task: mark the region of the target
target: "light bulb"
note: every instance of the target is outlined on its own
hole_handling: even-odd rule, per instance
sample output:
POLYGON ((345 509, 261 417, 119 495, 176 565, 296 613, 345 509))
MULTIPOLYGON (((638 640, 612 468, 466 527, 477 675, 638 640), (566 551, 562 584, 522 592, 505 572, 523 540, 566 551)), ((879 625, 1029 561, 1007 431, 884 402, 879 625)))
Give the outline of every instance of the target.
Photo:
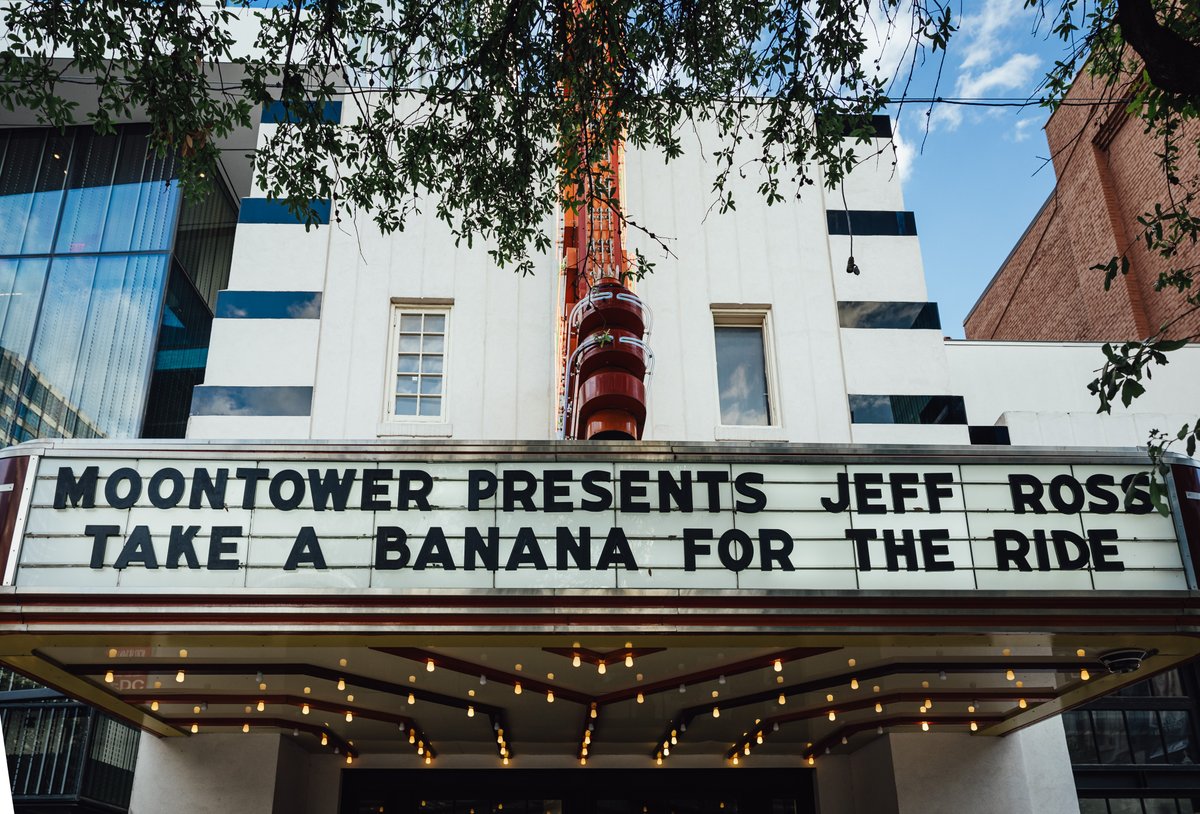
POLYGON ((572 662, 572 666, 577 668, 581 666, 581 656, 577 653, 573 655, 572 662))
POLYGON ((1080 676, 1081 680, 1086 681, 1090 679, 1090 672, 1086 669, 1082 669, 1080 672, 1080 676))
POLYGON ((434 672, 435 666, 433 659, 428 659, 426 663, 426 668, 427 672, 434 672))
POLYGON ((719 707, 714 706, 712 712, 713 717, 715 718, 719 718, 720 716, 720 712, 719 707))
POLYGON ((104 680, 107 683, 113 683, 115 677, 113 671, 110 670, 105 673, 104 680))
POLYGON ((781 659, 776 659, 774 663, 774 668, 775 672, 782 672, 783 666, 781 659))
POLYGON ((265 709, 265 703, 263 700, 259 700, 256 707, 258 712, 263 712, 265 709))
POLYGON ((882 713, 883 709, 883 705, 880 703, 876 703, 875 708, 876 713, 882 713))
POLYGON ((585 756, 588 754, 588 750, 586 746, 582 747, 581 748, 581 755, 585 756))
POLYGON ((851 690, 857 690, 859 687, 859 683, 856 678, 852 678, 850 684, 851 690))
POLYGON ((721 686, 722 685, 726 684, 726 678, 723 674, 718 676, 718 682, 721 686))
POLYGON ((427 755, 426 754, 424 762, 426 765, 430 765, 432 761, 431 756, 427 755))
POLYGON ((303 688, 304 695, 305 694, 311 694, 311 687, 307 686, 303 688))
POLYGON ((350 710, 345 713, 345 719, 348 723, 353 721, 353 714, 350 710))
POLYGON ((880 726, 877 726, 876 731, 878 735, 882 735, 884 731, 884 730, 881 724, 880 726))
POLYGON ((409 734, 408 742, 411 744, 415 743, 416 740, 414 731, 410 729, 409 734))
POLYGON ((670 745, 677 745, 677 736, 673 735, 672 735, 670 739, 670 745))
POLYGON ((606 672, 606 666, 604 661, 599 661, 597 669, 600 675, 604 675, 606 672))
POLYGON ((581 757, 580 760, 580 765, 586 765, 587 762, 586 757, 581 757))
POLYGON ((732 761, 734 765, 739 765, 739 758, 737 754, 736 753, 733 757, 732 761))
POLYGON ((182 658, 186 658, 188 657, 188 653, 187 649, 180 649, 179 652, 179 657, 182 658))
POLYGON ((593 706, 589 713, 590 718, 594 719, 598 717, 598 710, 593 706))
POLYGON ((324 746, 328 744, 328 738, 327 734, 323 732, 321 736, 321 745, 324 746))
POLYGON ((756 734, 756 743, 761 745, 764 741, 763 733, 761 731, 756 734))
POLYGON ((974 732, 978 730, 978 726, 977 722, 973 721, 970 724, 970 730, 974 732))
POLYGON ((633 654, 627 654, 625 658, 625 665, 628 669, 633 667, 633 654))
POLYGON ((302 715, 306 715, 310 714, 310 707, 308 703, 304 703, 301 708, 302 715))
POLYGON ((933 705, 933 703, 931 699, 926 699, 924 703, 924 704, 927 708, 931 708, 933 705))
POLYGON ((481 674, 479 680, 479 682, 481 686, 485 686, 487 683, 487 679, 485 675, 481 674))
POLYGON ((1015 680, 1015 672, 1011 669, 1006 670, 1006 679, 1010 681, 1015 680))
POLYGON ((662 758, 661 754, 657 756, 656 760, 656 764, 658 765, 662 765, 662 758))
POLYGON ((686 693, 686 685, 682 682, 679 686, 679 691, 681 694, 686 693))
POLYGON ((744 747, 744 754, 749 757, 750 751, 750 745, 747 743, 744 747))
POLYGON ((1025 698, 1018 699, 1018 704, 1019 708, 1024 709, 1028 707, 1027 702, 1025 698))
POLYGON ((644 703, 644 693, 638 692, 636 698, 636 703, 640 704, 644 703))
POLYGON ((474 717, 475 711, 473 705, 469 705, 467 711, 467 717, 474 717))
POLYGON ((974 713, 976 710, 976 705, 974 704, 969 704, 967 710, 970 713, 974 713))
POLYGON ((418 745, 417 754, 420 755, 424 754, 424 749, 423 745, 418 745))
POLYGON ((836 720, 836 712, 832 710, 828 711, 828 720, 832 722, 836 720))
POLYGON ((411 705, 411 704, 415 704, 415 695, 410 691, 407 698, 407 703, 411 705))
POLYGON ((242 727, 242 731, 247 734, 250 730, 250 726, 249 723, 244 723, 242 727))
POLYGON ((778 697, 777 701, 779 705, 786 705, 786 697, 782 692, 778 697))
POLYGON ((340 691, 344 691, 346 687, 346 681, 342 678, 338 678, 337 689, 340 691))
POLYGON ((263 671, 259 670, 256 675, 256 682, 261 684, 264 680, 264 676, 263 671))
POLYGON ((548 690, 546 696, 546 700, 549 704, 554 702, 554 695, 552 690, 548 690))
POLYGON ((509 765, 509 759, 506 755, 503 759, 503 765, 509 765))
POLYGON ((844 745, 848 745, 848 737, 844 735, 841 739, 841 744, 844 745))
POLYGON ((1076 656, 1081 658, 1086 656, 1086 651, 1081 648, 1076 651, 1076 656))
POLYGON ((826 698, 828 703, 829 702, 833 702, 834 698, 835 697, 831 694, 827 694, 826 698))
POLYGON ((919 711, 922 715, 923 714, 927 712, 927 707, 923 705, 919 706, 919 711))
POLYGON ((348 765, 352 764, 353 760, 352 756, 349 754, 347 754, 345 763, 348 765))
POLYGON ((347 697, 347 702, 351 704, 354 700, 354 695, 352 694, 348 694, 347 697))
POLYGON ((520 682, 514 682, 514 693, 519 696, 522 692, 522 688, 520 682))
POLYGON ((177 672, 175 680, 179 683, 183 683, 185 680, 185 673, 182 669, 177 672))
POLYGON ((159 708, 159 701, 155 700, 151 702, 151 706, 150 707, 152 711, 157 711, 159 708))
POLYGON ((928 732, 929 730, 929 726, 928 722, 922 722, 921 726, 923 731, 928 732))
POLYGON ((815 759, 813 756, 809 756, 807 760, 808 765, 810 765, 810 766, 815 764, 815 759))
POLYGON ((201 711, 200 705, 196 704, 193 708, 194 715, 195 714, 199 714, 201 711))

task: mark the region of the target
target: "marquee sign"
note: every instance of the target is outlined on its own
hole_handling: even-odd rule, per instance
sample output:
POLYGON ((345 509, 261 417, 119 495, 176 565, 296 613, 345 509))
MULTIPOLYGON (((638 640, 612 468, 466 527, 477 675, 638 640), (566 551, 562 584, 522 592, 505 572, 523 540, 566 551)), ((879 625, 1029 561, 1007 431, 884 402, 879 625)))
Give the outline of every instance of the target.
POLYGON ((384 591, 472 588, 557 589, 1187 590, 1187 565, 1174 517, 1163 517, 1150 505, 1142 466, 1095 463, 996 463, 963 458, 949 463, 833 463, 796 456, 785 463, 756 463, 742 456, 722 462, 718 455, 667 463, 623 454, 604 461, 592 453, 573 461, 541 456, 416 460, 410 455, 320 453, 253 455, 249 449, 215 454, 200 447, 186 453, 90 457, 77 443, 66 455, 52 449, 32 458, 21 505, 22 517, 4 527, 12 538, 6 580, 20 588, 146 590, 378 589, 384 591))

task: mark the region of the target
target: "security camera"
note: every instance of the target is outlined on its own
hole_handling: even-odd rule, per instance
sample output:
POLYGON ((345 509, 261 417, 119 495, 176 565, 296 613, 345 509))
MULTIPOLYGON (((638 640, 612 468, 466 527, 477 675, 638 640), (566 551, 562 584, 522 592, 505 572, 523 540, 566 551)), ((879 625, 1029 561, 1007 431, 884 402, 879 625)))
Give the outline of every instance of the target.
POLYGON ((1149 651, 1131 648, 1110 651, 1099 655, 1099 661, 1112 673, 1122 674, 1135 672, 1140 669, 1143 661, 1151 655, 1149 651))

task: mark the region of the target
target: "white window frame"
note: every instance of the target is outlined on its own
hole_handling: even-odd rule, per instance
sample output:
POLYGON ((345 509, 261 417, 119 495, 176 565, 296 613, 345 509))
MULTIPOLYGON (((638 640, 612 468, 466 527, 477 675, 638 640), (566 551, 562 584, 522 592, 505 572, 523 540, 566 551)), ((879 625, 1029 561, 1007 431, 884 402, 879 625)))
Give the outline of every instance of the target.
POLYGON ((711 306, 713 326, 713 342, 714 400, 717 416, 716 435, 718 440, 752 439, 757 436, 774 438, 782 427, 782 407, 779 389, 770 305, 715 305, 711 306), (741 327, 760 328, 763 346, 764 372, 767 391, 768 423, 764 425, 734 424, 723 424, 720 401, 720 375, 718 366, 716 343, 716 329, 728 327, 741 327))
POLYGON ((390 307, 388 352, 386 365, 383 412, 383 422, 380 427, 379 435, 449 435, 449 363, 451 351, 450 337, 452 301, 442 300, 393 300, 390 307), (436 416, 398 415, 395 411, 397 364, 399 353, 400 325, 402 315, 435 314, 444 316, 442 385, 440 414, 436 416))

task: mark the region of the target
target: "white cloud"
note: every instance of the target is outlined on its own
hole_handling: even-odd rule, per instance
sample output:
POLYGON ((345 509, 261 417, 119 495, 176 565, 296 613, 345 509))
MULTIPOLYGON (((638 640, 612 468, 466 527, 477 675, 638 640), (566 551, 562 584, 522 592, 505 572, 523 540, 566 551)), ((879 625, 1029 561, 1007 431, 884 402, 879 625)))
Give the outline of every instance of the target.
POLYGON ((1041 117, 1028 117, 1018 120, 1009 137, 1011 141, 1019 143, 1029 139, 1031 135, 1044 125, 1044 119, 1041 117))
POLYGON ((892 145, 895 151, 897 173, 901 183, 907 182, 913 171, 917 153, 914 145, 905 139, 897 122, 893 135, 892 145))
POLYGON ((957 95, 965 97, 981 97, 991 91, 1027 88, 1040 62, 1038 57, 1031 54, 1018 53, 1010 56, 1005 62, 978 75, 970 74, 965 72, 960 76, 956 86, 957 95))
POLYGON ((960 67, 965 70, 988 64, 1004 50, 1001 34, 1014 23, 1022 20, 1023 0, 986 0, 977 14, 966 15, 962 17, 957 35, 960 39, 965 55, 960 67))

